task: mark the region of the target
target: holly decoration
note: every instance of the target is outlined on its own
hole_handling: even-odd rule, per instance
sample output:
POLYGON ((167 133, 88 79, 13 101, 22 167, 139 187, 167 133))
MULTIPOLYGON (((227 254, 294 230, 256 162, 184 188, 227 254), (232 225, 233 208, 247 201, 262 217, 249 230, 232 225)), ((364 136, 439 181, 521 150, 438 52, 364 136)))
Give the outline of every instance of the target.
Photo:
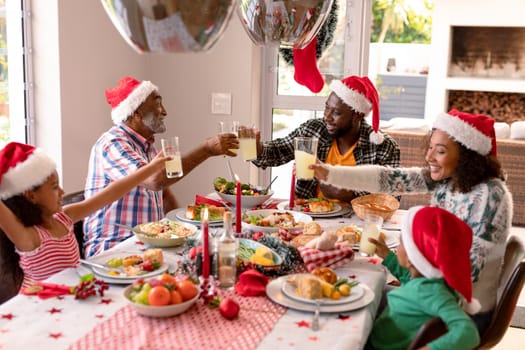
MULTIPOLYGON (((334 36, 334 32, 337 25, 337 15, 338 7, 337 0, 334 0, 331 8, 326 20, 321 27, 317 35, 316 54, 316 58, 319 59, 327 48, 332 44, 334 36)), ((292 65, 294 64, 293 53, 293 49, 287 48, 280 48, 279 51, 281 55, 287 64, 292 65)))
POLYGON ((104 291, 110 287, 102 280, 95 278, 94 274, 86 274, 81 277, 79 283, 75 286, 71 288, 76 300, 77 299, 85 299, 91 296, 95 296, 95 295, 99 294, 100 298, 104 296, 104 291))

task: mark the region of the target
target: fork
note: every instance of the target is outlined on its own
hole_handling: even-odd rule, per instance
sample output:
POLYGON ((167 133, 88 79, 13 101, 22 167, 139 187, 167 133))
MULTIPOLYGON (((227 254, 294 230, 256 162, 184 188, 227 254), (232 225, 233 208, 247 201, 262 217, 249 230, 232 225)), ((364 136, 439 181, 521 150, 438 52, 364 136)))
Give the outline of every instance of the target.
POLYGON ((315 304, 316 304, 313 318, 311 326, 311 329, 314 331, 318 331, 320 328, 319 323, 320 309, 321 305, 321 301, 318 299, 315 300, 315 304))

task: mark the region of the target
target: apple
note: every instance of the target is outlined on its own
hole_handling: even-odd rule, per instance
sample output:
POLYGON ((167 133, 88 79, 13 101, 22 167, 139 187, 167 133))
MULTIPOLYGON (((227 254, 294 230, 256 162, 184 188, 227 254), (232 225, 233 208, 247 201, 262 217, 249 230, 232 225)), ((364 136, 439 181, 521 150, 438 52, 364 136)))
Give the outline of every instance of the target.
POLYGON ((220 302, 219 306, 219 310, 222 316, 227 319, 231 320, 237 317, 239 313, 240 309, 240 307, 238 303, 234 300, 230 298, 225 298, 220 302))

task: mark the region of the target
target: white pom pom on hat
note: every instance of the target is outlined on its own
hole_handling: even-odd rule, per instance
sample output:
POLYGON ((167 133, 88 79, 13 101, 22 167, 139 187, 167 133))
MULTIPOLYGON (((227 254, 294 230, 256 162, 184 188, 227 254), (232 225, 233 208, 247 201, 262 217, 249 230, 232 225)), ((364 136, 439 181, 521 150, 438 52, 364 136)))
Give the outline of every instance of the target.
POLYGON ((409 209, 403 220, 401 232, 404 247, 411 264, 424 276, 428 278, 443 278, 449 286, 461 294, 462 298, 462 308, 470 314, 478 313, 481 308, 480 302, 472 297, 472 287, 470 253, 473 236, 470 226, 453 214, 441 208, 416 206, 409 209))
POLYGON ((135 112, 138 107, 144 102, 151 93, 158 90, 157 86, 156 86, 149 81, 140 81, 134 78, 128 76, 120 79, 116 87, 107 89, 105 92, 106 99, 112 108, 111 114, 114 124, 118 124, 126 119, 135 112))
POLYGON ((49 176, 56 170, 56 163, 40 149, 33 146, 16 142, 9 142, 0 152, 0 199, 6 199, 24 192, 44 183, 49 176))
POLYGON ((341 80, 333 80, 330 85, 330 90, 334 92, 343 102, 357 112, 362 113, 366 115, 372 112, 372 125, 373 131, 370 135, 370 141, 375 144, 381 144, 384 139, 384 135, 379 132, 379 122, 380 118, 379 111, 379 99, 377 91, 375 87, 368 77, 350 76, 341 80))

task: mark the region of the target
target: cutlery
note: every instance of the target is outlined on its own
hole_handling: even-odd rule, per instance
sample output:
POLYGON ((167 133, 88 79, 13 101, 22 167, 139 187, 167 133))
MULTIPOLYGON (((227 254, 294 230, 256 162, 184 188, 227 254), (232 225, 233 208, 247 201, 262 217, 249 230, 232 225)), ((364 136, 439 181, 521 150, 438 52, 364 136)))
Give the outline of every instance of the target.
POLYGON ((235 182, 236 181, 234 172, 233 171, 230 160, 228 159, 227 158, 227 163, 228 169, 230 176, 232 182, 235 182))
POLYGON ((85 265, 87 266, 94 267, 100 269, 102 269, 106 271, 115 273, 119 275, 121 275, 121 272, 112 268, 105 266, 101 264, 96 263, 82 259, 79 259, 80 263, 85 265))
POLYGON ((264 189, 265 193, 268 193, 268 189, 269 190, 271 186, 275 181, 278 177, 279 176, 275 176, 270 183, 265 189, 265 191, 264 189))
POLYGON ((317 299, 316 298, 315 303, 316 303, 313 320, 312 321, 311 328, 313 331, 317 331, 320 329, 319 322, 320 310, 321 304, 321 300, 317 299))

